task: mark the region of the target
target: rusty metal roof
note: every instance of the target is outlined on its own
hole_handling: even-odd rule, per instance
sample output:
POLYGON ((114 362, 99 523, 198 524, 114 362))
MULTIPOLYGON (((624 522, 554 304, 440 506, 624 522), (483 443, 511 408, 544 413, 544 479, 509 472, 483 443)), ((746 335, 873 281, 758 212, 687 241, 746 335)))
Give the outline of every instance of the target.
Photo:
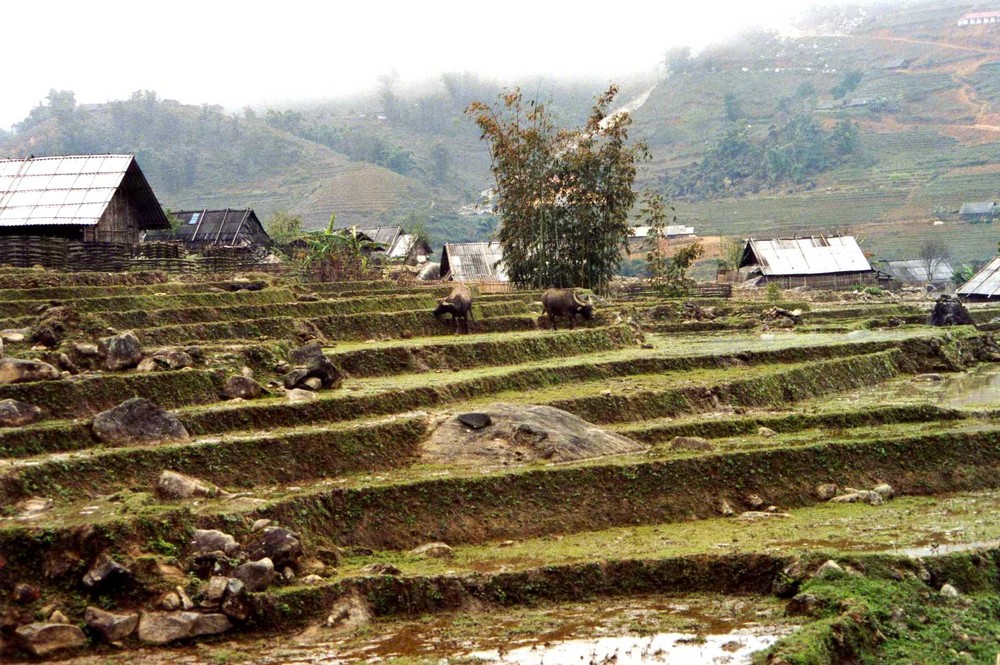
POLYGON ((993 297, 1000 294, 1000 255, 991 261, 967 282, 957 289, 957 294, 963 296, 968 296, 972 295, 984 297, 993 297))
POLYGON ((474 281, 508 281, 508 276, 502 262, 502 253, 500 243, 496 242, 476 242, 472 243, 446 243, 442 251, 441 266, 441 277, 461 282, 474 281))
POLYGON ((67 224, 76 225, 96 225, 118 189, 124 185, 148 207, 155 206, 155 211, 145 211, 143 228, 167 227, 167 221, 132 154, 116 155, 82 155, 0 160, 0 227, 67 224))
POLYGON ((740 267, 759 266, 762 273, 768 276, 832 274, 839 273, 872 271, 871 266, 853 236, 821 236, 801 238, 783 238, 767 240, 759 240, 751 239, 747 241, 740 267))

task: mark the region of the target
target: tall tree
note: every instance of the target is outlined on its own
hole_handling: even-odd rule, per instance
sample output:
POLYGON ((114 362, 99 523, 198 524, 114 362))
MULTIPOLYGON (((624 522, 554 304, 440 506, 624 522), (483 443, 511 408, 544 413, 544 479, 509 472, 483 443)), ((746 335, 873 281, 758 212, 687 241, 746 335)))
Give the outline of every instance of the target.
POLYGON ((623 112, 608 114, 619 88, 612 86, 597 98, 584 127, 557 130, 544 103, 524 100, 519 90, 502 94, 496 107, 475 101, 467 110, 481 130, 483 139, 489 142, 501 224, 497 233, 508 274, 515 283, 536 288, 582 286, 605 292, 625 249, 630 228, 627 218, 637 196, 633 189, 638 161, 647 156, 645 143, 629 141, 630 114, 623 112))

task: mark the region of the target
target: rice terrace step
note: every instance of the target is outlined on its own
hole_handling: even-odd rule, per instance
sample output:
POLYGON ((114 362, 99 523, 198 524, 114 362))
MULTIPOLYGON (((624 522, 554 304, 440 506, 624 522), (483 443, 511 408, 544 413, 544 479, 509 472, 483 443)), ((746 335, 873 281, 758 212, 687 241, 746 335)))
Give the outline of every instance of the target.
MULTIPOLYGON (((449 287, 400 287, 388 282, 303 283, 270 275, 251 291, 223 278, 90 285, 83 277, 21 289, 5 271, 0 306, 7 358, 53 367, 44 380, 14 378, 0 386, 0 463, 0 636, 5 662, 27 661, 51 643, 55 653, 82 662, 287 662, 326 649, 335 663, 382 657, 389 662, 490 661, 558 634, 560 647, 596 653, 591 637, 629 615, 651 638, 619 647, 681 655, 696 648, 767 663, 834 662, 900 648, 924 629, 898 623, 899 611, 974 630, 976 613, 990 609, 1000 554, 1000 404, 987 397, 1000 380, 1000 351, 990 334, 971 326, 929 327, 926 301, 820 301, 801 296, 774 302, 715 297, 670 299, 646 291, 602 300, 592 321, 552 331, 535 291, 476 295, 469 335, 430 315, 449 287), (154 415, 121 440, 109 436, 104 423, 137 398, 154 415), (454 423, 469 413, 482 414, 482 435, 454 423), (576 439, 560 438, 572 421, 576 439)), ((992 321, 990 308, 979 308, 975 321, 992 321)), ((973 639, 962 650, 986 654, 973 639)))

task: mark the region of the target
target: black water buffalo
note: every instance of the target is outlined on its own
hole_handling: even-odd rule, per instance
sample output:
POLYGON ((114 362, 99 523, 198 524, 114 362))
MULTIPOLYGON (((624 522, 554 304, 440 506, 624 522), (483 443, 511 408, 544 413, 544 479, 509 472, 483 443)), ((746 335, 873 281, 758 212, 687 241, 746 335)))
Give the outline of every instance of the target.
POLYGON ((446 297, 438 300, 438 304, 433 314, 438 321, 443 321, 442 317, 446 314, 451 314, 455 327, 456 334, 460 332, 459 320, 464 321, 465 332, 469 334, 469 319, 475 320, 472 313, 472 292, 466 284, 456 284, 450 294, 446 297))
POLYGON ((542 296, 543 313, 549 316, 554 331, 556 327, 556 316, 568 316, 571 330, 575 327, 575 318, 578 314, 586 320, 590 320, 593 316, 593 305, 589 298, 582 301, 573 289, 557 289, 553 288, 545 291, 542 296))

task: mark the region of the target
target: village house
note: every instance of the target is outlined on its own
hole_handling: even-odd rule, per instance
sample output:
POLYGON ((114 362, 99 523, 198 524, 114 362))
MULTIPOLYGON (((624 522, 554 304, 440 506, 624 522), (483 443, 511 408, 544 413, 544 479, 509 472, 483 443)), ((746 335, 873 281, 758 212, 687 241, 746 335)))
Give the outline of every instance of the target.
POLYGON ((133 155, 129 154, 77 155, 0 160, 0 236, 31 236, 57 238, 72 241, 111 243, 126 245, 138 245, 142 231, 170 228, 168 220, 133 155))
POLYGON ((227 209, 209 209, 182 211, 173 213, 180 223, 178 228, 171 230, 149 232, 143 237, 144 242, 167 241, 179 241, 190 251, 198 253, 210 248, 221 247, 233 247, 254 250, 264 250, 271 246, 271 240, 254 211, 248 208, 242 209, 227 209))
POLYGON ((924 259, 908 259, 906 260, 894 260, 879 262, 880 269, 895 281, 905 284, 926 284, 945 285, 950 284, 954 270, 947 260, 943 259, 928 260, 924 259))
POLYGON ((405 265, 415 265, 425 263, 432 252, 432 248, 423 240, 412 234, 406 233, 401 226, 376 226, 374 227, 358 227, 357 230, 384 248, 384 256, 389 259, 402 261, 405 265))
POLYGON ((981 202, 967 202, 962 204, 959 211, 959 218, 972 223, 991 222, 1000 214, 1000 208, 998 208, 996 201, 983 201, 981 202))
MULTIPOLYGON (((653 249, 654 237, 652 233, 652 227, 646 226, 636 226, 631 229, 628 239, 628 255, 632 256, 646 253, 653 249)), ((667 247, 674 244, 684 244, 696 239, 695 231, 693 226, 675 225, 669 225, 664 228, 663 234, 659 241, 662 250, 666 251, 667 247)))
POLYGON ((988 24, 1000 22, 1000 11, 985 11, 981 12, 971 12, 967 13, 957 20, 957 26, 962 27, 972 25, 988 24))
POLYGON ((750 285, 776 284, 783 289, 802 287, 822 289, 833 289, 882 284, 888 281, 872 268, 853 236, 819 236, 799 238, 782 238, 766 240, 749 239, 745 246, 738 272, 740 281, 750 285))
POLYGON ((968 301, 991 301, 1000 300, 1000 255, 993 259, 964 284, 957 289, 956 294, 962 299, 968 301))
POLYGON ((473 242, 471 243, 446 243, 442 250, 440 269, 441 278, 459 282, 494 283, 507 283, 509 279, 502 261, 502 254, 500 242, 473 242))

